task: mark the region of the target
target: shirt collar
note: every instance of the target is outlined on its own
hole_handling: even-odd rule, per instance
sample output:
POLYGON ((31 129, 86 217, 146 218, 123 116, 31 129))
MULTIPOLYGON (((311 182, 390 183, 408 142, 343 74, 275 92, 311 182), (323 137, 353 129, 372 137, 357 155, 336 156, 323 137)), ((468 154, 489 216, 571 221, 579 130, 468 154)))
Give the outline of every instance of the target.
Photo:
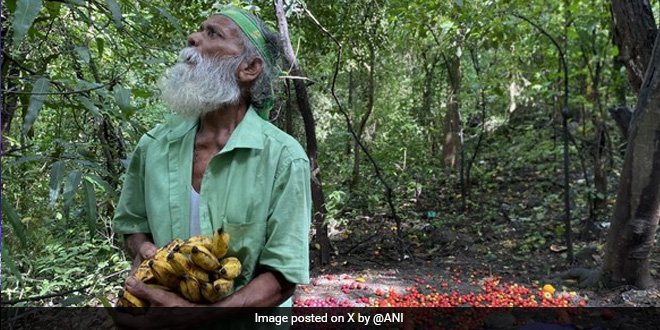
MULTIPOLYGON (((219 153, 229 152, 234 149, 240 148, 257 149, 263 149, 264 145, 263 127, 264 121, 259 116, 254 108, 251 105, 247 110, 244 117, 232 133, 225 147, 219 153)), ((171 128, 167 136, 170 142, 180 139, 188 133, 197 131, 192 129, 198 127, 199 119, 184 119, 177 115, 173 115, 166 118, 167 125, 171 128)))
POLYGON ((259 116, 254 108, 250 105, 244 117, 236 128, 232 133, 225 147, 219 152, 221 153, 228 152, 234 149, 240 148, 255 149, 264 149, 264 137, 263 133, 264 129, 263 124, 266 122, 259 116))

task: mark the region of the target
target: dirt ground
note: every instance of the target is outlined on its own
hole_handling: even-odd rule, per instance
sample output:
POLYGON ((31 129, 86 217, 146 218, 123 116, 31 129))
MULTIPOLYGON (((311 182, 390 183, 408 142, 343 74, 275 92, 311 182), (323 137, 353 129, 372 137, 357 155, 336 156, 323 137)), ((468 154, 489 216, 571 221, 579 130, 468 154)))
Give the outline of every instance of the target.
MULTIPOLYGON (((575 245, 576 261, 568 266, 564 249, 550 241, 531 251, 520 251, 520 242, 525 238, 513 223, 505 223, 501 229, 487 231, 478 229, 479 224, 476 220, 471 227, 448 223, 442 228, 412 224, 403 227, 409 247, 401 259, 400 247, 393 222, 379 217, 370 218, 366 217, 359 219, 349 235, 344 228, 331 228, 331 240, 336 251, 329 265, 312 267, 310 284, 298 287, 294 295, 296 306, 371 306, 385 295, 377 295, 378 290, 387 293, 391 289, 403 296, 410 293, 411 288, 417 288, 422 294, 432 292, 463 295, 484 293, 483 284, 490 279, 499 278, 498 283, 525 287, 537 293, 544 285, 549 284, 556 288, 555 296, 570 294, 570 306, 579 306, 581 301, 587 306, 630 307, 639 306, 660 306, 660 295, 658 289, 638 290, 632 287, 605 289, 598 287, 580 288, 576 279, 564 279, 559 276, 567 270, 582 267, 595 270, 603 258, 602 244, 587 244, 577 241, 575 245)), ((656 257, 652 262, 652 268, 657 270, 660 263, 656 257)), ((490 224, 482 228, 498 228, 490 224)), ((655 257, 660 252, 656 246, 655 257)))

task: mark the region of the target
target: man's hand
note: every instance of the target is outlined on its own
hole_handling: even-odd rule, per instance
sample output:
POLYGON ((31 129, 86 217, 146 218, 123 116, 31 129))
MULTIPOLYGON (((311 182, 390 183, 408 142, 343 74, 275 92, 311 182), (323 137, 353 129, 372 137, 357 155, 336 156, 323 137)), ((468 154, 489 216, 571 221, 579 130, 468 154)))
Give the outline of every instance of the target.
MULTIPOLYGON (((116 321, 118 328, 123 329, 186 329, 191 326, 189 314, 193 313, 195 309, 167 308, 157 308, 160 307, 194 307, 199 306, 186 300, 182 297, 174 293, 150 287, 141 281, 131 276, 126 280, 125 289, 137 297, 150 303, 147 313, 143 315, 134 316, 123 312, 117 311, 116 316, 116 321)), ((197 312, 202 312, 200 308, 197 312)))
POLYGON ((140 234, 132 234, 125 237, 126 244, 129 252, 134 258, 134 259, 131 271, 129 272, 129 276, 134 275, 141 263, 145 260, 152 259, 155 255, 157 251, 157 247, 153 243, 151 239, 148 234, 140 234))
POLYGON ((152 259, 155 255, 157 250, 156 246, 150 242, 144 242, 139 249, 139 251, 136 255, 133 262, 131 271, 129 273, 129 277, 134 275, 137 270, 144 260, 152 259))
MULTIPOLYGON (((233 317, 244 317, 248 314, 237 313, 237 309, 217 308, 218 307, 272 307, 280 304, 292 295, 296 285, 288 282, 279 272, 267 271, 259 275, 240 290, 219 302, 212 305, 203 305, 191 303, 180 296, 174 293, 152 288, 132 276, 126 280, 126 289, 139 298, 150 302, 150 306, 145 315, 136 316, 117 311, 116 316, 116 323, 120 329, 188 329, 204 325, 209 322, 219 322, 226 318, 233 317), (216 307, 214 308, 162 308, 165 307, 206 307, 216 307)), ((242 309, 246 313, 252 309, 242 309)))

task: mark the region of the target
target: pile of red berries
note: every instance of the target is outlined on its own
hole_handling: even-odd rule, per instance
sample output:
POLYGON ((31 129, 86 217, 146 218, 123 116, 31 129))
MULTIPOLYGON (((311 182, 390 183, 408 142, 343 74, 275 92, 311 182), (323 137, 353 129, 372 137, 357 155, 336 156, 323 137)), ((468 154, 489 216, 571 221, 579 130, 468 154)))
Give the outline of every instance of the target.
MULTIPOLYGON (((305 299, 297 298, 294 302, 294 307, 352 307, 356 306, 373 307, 557 307, 584 306, 587 302, 583 300, 576 302, 575 294, 563 293, 556 293, 552 286, 546 284, 542 289, 536 284, 532 284, 528 287, 511 281, 503 282, 501 276, 489 276, 488 272, 475 272, 471 274, 468 288, 473 289, 466 293, 465 285, 461 285, 460 271, 455 271, 453 281, 456 285, 464 289, 446 290, 450 285, 446 282, 440 282, 440 289, 418 278, 413 286, 404 288, 403 292, 397 292, 393 287, 385 288, 377 286, 373 288, 366 284, 364 278, 351 279, 348 275, 338 276, 337 280, 344 280, 339 296, 344 298, 327 297, 322 299, 305 299), (481 275, 487 276, 480 280, 475 279, 481 275), (353 281, 347 284, 345 280, 353 281)), ((334 278, 329 275, 325 278, 331 282, 334 278)), ((306 287, 302 287, 304 292, 308 291, 306 287)), ((431 275, 426 276, 430 279, 431 275)))

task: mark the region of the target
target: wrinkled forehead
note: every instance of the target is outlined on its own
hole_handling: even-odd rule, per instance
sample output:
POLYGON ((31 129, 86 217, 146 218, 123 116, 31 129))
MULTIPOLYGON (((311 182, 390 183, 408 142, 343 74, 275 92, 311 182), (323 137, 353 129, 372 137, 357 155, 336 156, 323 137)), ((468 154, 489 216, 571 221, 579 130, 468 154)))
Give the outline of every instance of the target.
POLYGON ((242 32, 238 26, 233 20, 226 16, 221 14, 214 14, 200 24, 201 29, 205 29, 207 27, 213 27, 221 30, 224 34, 228 36, 239 37, 242 32))

